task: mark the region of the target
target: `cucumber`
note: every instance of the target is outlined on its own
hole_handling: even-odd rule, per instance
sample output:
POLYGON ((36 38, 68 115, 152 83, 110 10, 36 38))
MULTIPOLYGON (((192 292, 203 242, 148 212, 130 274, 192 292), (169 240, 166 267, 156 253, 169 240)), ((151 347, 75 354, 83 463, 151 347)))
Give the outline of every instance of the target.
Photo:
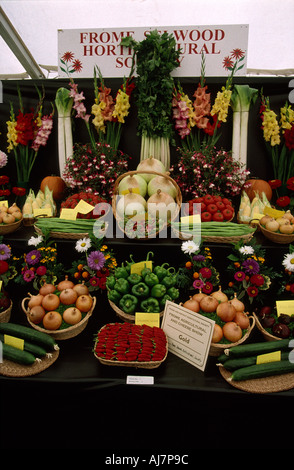
POLYGON ((225 354, 230 357, 245 357, 255 355, 263 354, 279 350, 286 350, 289 346, 289 342, 292 340, 286 339, 279 340, 244 344, 225 349, 225 354))
MULTIPOLYGON (((256 364, 257 356, 249 356, 247 357, 230 358, 223 362, 222 363, 222 364, 226 370, 232 371, 240 368, 249 366, 254 365, 256 364)), ((287 351, 282 351, 281 354, 281 360, 288 360, 289 362, 289 352, 287 351)))
POLYGON ((237 381, 248 380, 267 377, 288 373, 294 371, 294 363, 290 362, 287 360, 282 360, 284 361, 279 361, 245 367, 238 369, 233 371, 230 380, 237 381))
POLYGON ((36 359, 34 355, 27 351, 21 350, 12 346, 11 346, 4 343, 3 342, 2 347, 3 358, 10 361, 21 364, 26 365, 31 365, 35 363, 36 359))
MULTIPOLYGON (((47 352, 43 347, 37 344, 31 343, 25 340, 24 343, 24 351, 27 351, 31 353, 36 357, 37 357, 41 358, 46 356, 47 352)), ((0 334, 0 340, 3 344, 4 342, 4 335, 2 334, 0 334)))
POLYGON ((6 334, 20 338, 21 338, 30 342, 35 343, 43 347, 47 351, 51 351, 59 347, 56 345, 55 339, 46 333, 40 332, 30 327, 25 326, 12 323, 0 323, 0 333, 6 334))

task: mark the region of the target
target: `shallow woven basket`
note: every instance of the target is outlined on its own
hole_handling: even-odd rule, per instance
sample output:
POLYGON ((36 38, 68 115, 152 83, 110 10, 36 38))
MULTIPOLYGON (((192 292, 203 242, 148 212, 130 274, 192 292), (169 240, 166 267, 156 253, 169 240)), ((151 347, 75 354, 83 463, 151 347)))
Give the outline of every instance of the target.
MULTIPOLYGON (((115 182, 113 189, 112 206, 113 214, 119 224, 120 227, 123 231, 124 222, 123 218, 119 217, 116 210, 116 198, 119 194, 118 191, 118 187, 121 180, 126 177, 138 174, 151 174, 157 176, 164 176, 175 186, 177 194, 176 195, 175 201, 177 205, 177 209, 174 214, 172 220, 174 220, 178 215, 180 211, 182 202, 182 195, 179 187, 177 183, 169 176, 165 174, 153 171, 146 171, 148 170, 143 171, 133 170, 135 171, 130 171, 123 174, 119 176, 115 182)), ((169 223, 165 225, 154 234, 158 235, 169 223)), ((147 236, 145 237, 136 238, 136 240, 145 240, 151 238, 147 236)))
POLYGON ((214 356, 216 357, 223 353, 225 349, 231 348, 231 347, 239 345, 245 342, 249 337, 255 325, 255 317, 253 316, 249 316, 250 321, 250 325, 246 332, 240 340, 234 343, 223 344, 221 343, 211 343, 210 349, 209 352, 209 356, 214 356))
POLYGON ((22 308, 27 317, 27 320, 32 327, 37 330, 48 334, 57 340, 64 340, 75 337, 83 331, 87 325, 88 321, 92 314, 96 304, 96 297, 92 297, 93 301, 92 307, 89 311, 80 322, 75 325, 65 328, 57 330, 48 330, 41 327, 37 325, 30 321, 28 314, 29 314, 29 309, 25 305, 26 301, 30 301, 30 297, 27 297, 22 300, 22 308))
MULTIPOLYGON (((201 240, 206 242, 215 243, 234 244, 242 240, 245 242, 249 242, 253 237, 255 232, 252 232, 252 233, 240 236, 223 237, 215 236, 202 236, 201 234, 201 240)), ((193 234, 187 233, 180 231, 177 230, 173 228, 174 233, 178 236, 179 239, 184 240, 191 240, 194 238, 193 234)))
MULTIPOLYGON (((119 361, 107 360, 100 357, 94 352, 94 356, 98 359, 101 364, 113 366, 121 366, 137 368, 152 369, 159 367, 165 360, 167 356, 168 352, 168 342, 166 338, 166 351, 165 355, 163 359, 159 361, 150 361, 146 362, 136 361, 119 361)), ((104 327, 103 327, 99 330, 98 335, 99 333, 104 327)))
MULTIPOLYGON (((108 299, 111 307, 115 312, 119 318, 125 321, 130 323, 134 323, 135 321, 135 314, 128 314, 126 313, 118 307, 115 303, 108 299)), ((162 312, 164 311, 160 312, 160 316, 162 317, 164 312, 162 312)))
POLYGON ((1 224, 0 227, 0 235, 5 235, 11 233, 15 231, 19 228, 22 223, 23 219, 22 219, 18 221, 10 224, 1 224))
POLYGON ((294 233, 292 234, 284 234, 272 232, 266 229, 260 224, 259 225, 260 229, 264 236, 271 241, 275 243, 282 244, 288 244, 293 242, 294 240, 294 233))
MULTIPOLYGON (((67 239, 78 240, 82 238, 88 237, 89 235, 87 232, 83 233, 76 233, 62 232, 50 231, 50 236, 53 238, 63 239, 67 239)), ((34 228, 37 234, 42 235, 43 233, 41 229, 34 224, 34 228)))
POLYGON ((258 329, 262 334, 265 340, 268 341, 274 341, 282 339, 271 334, 267 331, 264 328, 261 324, 257 315, 253 312, 253 317, 254 315, 256 325, 258 329))
POLYGON ((0 323, 6 323, 10 321, 12 307, 13 305, 12 301, 11 300, 10 306, 4 311, 0 313, 0 323))

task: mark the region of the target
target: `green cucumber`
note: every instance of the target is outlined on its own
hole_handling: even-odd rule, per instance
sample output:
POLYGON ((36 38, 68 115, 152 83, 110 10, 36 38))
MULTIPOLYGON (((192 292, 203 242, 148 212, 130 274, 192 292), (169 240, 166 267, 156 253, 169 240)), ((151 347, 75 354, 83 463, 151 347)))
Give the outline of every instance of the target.
POLYGON ((21 350, 12 346, 11 346, 4 343, 3 342, 2 347, 3 358, 10 361, 21 364, 26 365, 31 365, 35 363, 36 359, 34 355, 27 351, 21 350))
POLYGON ((46 333, 40 332, 30 327, 25 326, 12 323, 0 323, 0 333, 6 334, 20 338, 21 338, 30 342, 38 344, 46 349, 46 351, 51 351, 59 347, 56 345, 55 339, 46 333))
POLYGON ((243 357, 255 355, 263 354, 279 350, 286 350, 289 346, 289 342, 292 340, 286 339, 280 339, 282 340, 267 341, 263 342, 253 343, 244 344, 225 349, 225 354, 230 357, 243 357))
POLYGON ((261 378, 279 375, 287 373, 294 372, 294 363, 290 362, 287 359, 282 361, 278 361, 244 367, 233 371, 230 380, 238 381, 255 379, 257 378, 261 378))
MULTIPOLYGON (((41 358, 46 356, 47 352, 43 347, 37 344, 32 343, 25 340, 24 341, 24 345, 23 349, 28 352, 29 352, 35 356, 41 358)), ((0 334, 0 340, 3 344, 4 342, 4 335, 2 334, 0 334)))
MULTIPOLYGON (((229 370, 227 371, 232 371, 240 368, 249 366, 254 365, 256 364, 257 356, 248 356, 246 357, 230 358, 223 362, 222 363, 225 369, 229 370)), ((287 351, 282 351, 281 354, 281 360, 289 360, 289 354, 291 354, 287 351)))

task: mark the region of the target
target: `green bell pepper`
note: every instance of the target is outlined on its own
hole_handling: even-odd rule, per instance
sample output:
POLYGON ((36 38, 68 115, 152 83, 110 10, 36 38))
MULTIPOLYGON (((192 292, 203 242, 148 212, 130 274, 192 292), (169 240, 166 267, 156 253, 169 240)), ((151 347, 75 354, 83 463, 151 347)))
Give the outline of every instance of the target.
POLYGON ((158 313, 161 311, 160 306, 158 300, 152 297, 149 297, 141 302, 140 304, 140 308, 142 312, 149 313, 158 313))
POLYGON ((113 289, 116 281, 116 279, 114 275, 110 275, 107 277, 106 284, 107 289, 113 289))
POLYGON ((141 276, 137 273, 133 273, 129 275, 127 279, 129 283, 133 286, 133 285, 137 284, 142 281, 142 276, 141 276))
POLYGON ((128 271, 123 264, 121 266, 116 268, 114 274, 116 278, 116 279, 121 278, 127 279, 128 275, 129 277, 129 273, 128 271))
POLYGON ((144 278, 144 282, 150 287, 152 287, 160 282, 157 275, 151 272, 149 273, 147 273, 144 278))
POLYGON ((169 266, 169 264, 168 263, 164 263, 160 266, 155 266, 154 271, 153 271, 158 277, 159 281, 161 281, 167 274, 168 276, 168 270, 163 266, 169 266))
POLYGON ((123 294, 125 294, 129 293, 130 287, 128 282, 127 279, 123 278, 118 278, 115 283, 114 288, 116 290, 120 293, 123 294))
POLYGON ((132 294, 136 296, 137 297, 147 297, 149 294, 150 289, 149 288, 144 282, 140 282, 140 283, 133 285, 131 290, 132 294))
POLYGON ((167 294, 173 299, 171 300, 175 300, 179 298, 179 289, 175 288, 177 287, 172 287, 167 290, 167 294))
POLYGON ((168 275, 164 277, 161 281, 161 282, 167 289, 175 286, 177 282, 177 278, 175 274, 168 274, 168 275))
POLYGON ((157 284, 153 286, 151 290, 151 296, 157 298, 159 298, 166 294, 166 287, 164 285, 160 284, 157 284))
POLYGON ((138 301, 138 300, 134 295, 128 294, 126 294, 120 299, 119 304, 120 308, 126 313, 129 314, 131 314, 135 313, 137 307, 138 301))
POLYGON ((166 294, 159 300, 160 306, 163 310, 164 309, 166 301, 168 300, 170 301, 174 300, 167 294, 166 294))
POLYGON ((109 300, 113 302, 113 303, 117 305, 119 302, 121 298, 121 294, 117 291, 114 289, 112 289, 108 291, 107 295, 109 300))
POLYGON ((145 265, 145 266, 141 271, 141 275, 144 279, 146 275, 153 272, 152 271, 152 270, 145 265))

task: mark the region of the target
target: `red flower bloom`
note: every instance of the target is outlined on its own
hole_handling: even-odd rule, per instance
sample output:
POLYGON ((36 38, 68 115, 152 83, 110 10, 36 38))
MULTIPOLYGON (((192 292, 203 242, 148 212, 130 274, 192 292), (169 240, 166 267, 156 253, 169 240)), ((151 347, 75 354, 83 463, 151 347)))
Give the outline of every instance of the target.
POLYGON ((0 274, 3 274, 8 271, 9 267, 8 263, 6 261, 2 260, 0 260, 0 274))
POLYGON ((213 290, 213 286, 210 282, 206 282, 202 289, 202 292, 206 294, 210 294, 212 291, 213 290))
POLYGON ((28 145, 29 141, 33 140, 35 131, 37 127, 35 122, 34 121, 34 114, 32 113, 28 113, 24 114, 20 111, 19 114, 16 119, 17 123, 16 127, 15 128, 17 132, 17 143, 21 144, 25 146, 28 145))
POLYGON ((9 182, 9 177, 5 175, 1 175, 0 178, 0 184, 5 185, 3 184, 8 184, 9 182))
POLYGON ((286 129, 284 133, 285 143, 286 147, 290 150, 293 150, 294 148, 294 125, 292 125, 291 129, 286 129))
POLYGON ((250 297, 256 297, 258 295, 258 291, 257 287, 253 286, 251 286, 247 288, 247 292, 250 297))
POLYGON ((277 199, 276 204, 281 207, 285 207, 290 204, 290 198, 287 196, 282 196, 277 199))
POLYGON ((13 193, 18 196, 24 196, 26 193, 26 189, 21 187, 13 187, 12 190, 13 193))
POLYGON ((290 177, 292 178, 289 178, 286 184, 287 188, 290 190, 294 191, 294 177, 290 177))
POLYGON ((73 63, 73 67, 76 73, 77 72, 81 72, 82 68, 83 68, 82 65, 81 61, 79 59, 75 59, 73 63))
POLYGON ((199 272, 203 278, 209 279, 210 278, 212 274, 211 269, 207 268, 208 267, 205 267, 201 268, 199 272))
POLYGON ((275 189, 281 186, 282 185, 282 181, 278 179, 273 179, 275 180, 269 180, 268 182, 272 189, 275 189))
POLYGON ((262 286, 264 283, 264 277, 261 275, 259 274, 255 274, 251 276, 250 281, 250 282, 256 286, 262 286))
POLYGON ((228 69, 232 68, 234 64, 232 58, 228 56, 223 59, 223 67, 227 69, 228 69))

